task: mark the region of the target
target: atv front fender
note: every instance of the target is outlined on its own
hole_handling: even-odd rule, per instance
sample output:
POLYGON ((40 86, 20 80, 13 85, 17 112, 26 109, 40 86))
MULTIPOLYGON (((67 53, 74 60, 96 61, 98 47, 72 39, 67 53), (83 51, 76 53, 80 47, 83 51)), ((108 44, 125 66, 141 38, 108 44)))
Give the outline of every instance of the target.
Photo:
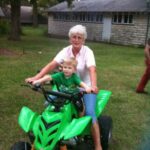
POLYGON ((34 124, 35 120, 38 116, 38 114, 37 114, 27 107, 24 106, 21 110, 21 112, 20 112, 18 120, 19 124, 21 127, 25 132, 29 132, 32 128, 33 126, 33 122, 34 124))
POLYGON ((80 135, 83 131, 88 125, 91 121, 91 117, 87 116, 77 119, 73 119, 72 121, 65 129, 62 133, 60 139, 64 138, 62 139, 66 140, 72 138, 72 137, 80 135))

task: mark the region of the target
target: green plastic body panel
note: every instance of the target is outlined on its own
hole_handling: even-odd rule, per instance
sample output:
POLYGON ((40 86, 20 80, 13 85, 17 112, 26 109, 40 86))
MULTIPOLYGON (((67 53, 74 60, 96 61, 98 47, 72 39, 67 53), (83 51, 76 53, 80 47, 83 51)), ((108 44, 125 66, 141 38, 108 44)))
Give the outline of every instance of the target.
MULTIPOLYGON (((20 113, 18 121, 22 129, 26 132, 32 131, 35 137, 34 146, 35 150, 53 150, 58 142, 61 140, 67 140, 76 136, 81 135, 81 136, 90 134, 91 126, 91 118, 90 116, 86 116, 79 118, 78 117, 78 113, 72 103, 67 103, 69 104, 64 105, 59 112, 54 112, 53 110, 55 109, 51 105, 46 108, 45 109, 41 115, 39 115, 27 107, 23 107, 20 113)), ((101 114, 110 97, 111 93, 110 91, 102 90, 101 89, 97 96, 97 100, 96 113, 97 117, 101 114)))
POLYGON ((97 98, 96 111, 96 115, 97 117, 100 116, 100 115, 105 107, 108 101, 109 100, 112 93, 109 91, 104 90, 100 90, 98 94, 97 93, 97 98))
POLYGON ((24 106, 21 110, 18 120, 19 124, 21 127, 25 132, 29 132, 31 130, 34 123, 38 115, 30 109, 29 108, 24 106))
POLYGON ((76 136, 80 135, 82 133, 89 123, 90 121, 91 123, 91 117, 85 116, 87 117, 78 118, 80 119, 73 119, 72 121, 65 129, 62 133, 61 138, 64 137, 62 138, 66 140, 73 137, 76 136))

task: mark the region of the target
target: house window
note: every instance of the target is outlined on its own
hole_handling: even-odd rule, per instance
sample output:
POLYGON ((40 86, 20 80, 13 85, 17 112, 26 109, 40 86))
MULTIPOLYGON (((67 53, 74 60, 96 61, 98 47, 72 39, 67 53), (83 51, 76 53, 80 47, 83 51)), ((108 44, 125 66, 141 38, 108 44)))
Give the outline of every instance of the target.
POLYGON ((118 14, 114 14, 112 19, 112 23, 117 24, 132 24, 133 22, 133 15, 129 13, 116 13, 118 14))
POLYGON ((102 24, 103 19, 103 15, 99 13, 97 13, 96 16, 96 22, 101 22, 102 24))
POLYGON ((71 13, 67 12, 58 12, 53 14, 53 18, 54 20, 58 20, 59 22, 59 20, 64 21, 73 21, 88 22, 95 22, 102 23, 103 19, 103 15, 99 13, 89 12, 91 13, 83 12, 78 12, 80 13, 76 12, 71 13))

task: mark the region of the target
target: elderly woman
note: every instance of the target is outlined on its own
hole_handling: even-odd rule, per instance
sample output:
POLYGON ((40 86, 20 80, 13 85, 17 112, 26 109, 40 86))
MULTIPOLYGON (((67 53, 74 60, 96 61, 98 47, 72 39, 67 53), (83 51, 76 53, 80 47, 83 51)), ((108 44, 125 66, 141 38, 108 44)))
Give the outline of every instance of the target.
POLYGON ((77 26, 73 26, 69 31, 69 40, 71 45, 68 46, 61 50, 52 61, 47 64, 41 71, 41 72, 34 76, 35 77, 28 78, 27 77, 26 82, 32 82, 42 77, 49 72, 53 70, 61 64, 64 58, 68 58, 73 57, 77 60, 78 63, 77 68, 77 73, 83 82, 84 82, 89 86, 91 87, 92 91, 93 92, 89 94, 85 94, 84 99, 85 107, 85 111, 86 115, 88 115, 92 117, 92 128, 91 130, 95 146, 95 150, 102 150, 102 148, 100 142, 99 127, 98 125, 96 116, 95 111, 96 98, 96 94, 98 91, 97 83, 96 66, 94 55, 92 50, 88 47, 84 45, 85 41, 86 37, 87 39, 87 34, 86 29, 84 26, 80 25, 75 25, 77 26))

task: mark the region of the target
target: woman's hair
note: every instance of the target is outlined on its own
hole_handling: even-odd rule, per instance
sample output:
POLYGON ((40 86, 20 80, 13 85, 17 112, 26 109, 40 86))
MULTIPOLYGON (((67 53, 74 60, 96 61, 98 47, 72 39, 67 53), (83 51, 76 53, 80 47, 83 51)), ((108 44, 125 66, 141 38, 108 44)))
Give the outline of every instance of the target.
POLYGON ((75 58, 71 57, 72 58, 64 59, 62 65, 63 66, 65 64, 70 65, 76 68, 77 66, 77 60, 75 58))
POLYGON ((88 38, 87 37, 87 34, 86 27, 82 25, 76 25, 71 28, 70 29, 68 34, 70 39, 71 35, 78 33, 83 35, 84 39, 88 38))

